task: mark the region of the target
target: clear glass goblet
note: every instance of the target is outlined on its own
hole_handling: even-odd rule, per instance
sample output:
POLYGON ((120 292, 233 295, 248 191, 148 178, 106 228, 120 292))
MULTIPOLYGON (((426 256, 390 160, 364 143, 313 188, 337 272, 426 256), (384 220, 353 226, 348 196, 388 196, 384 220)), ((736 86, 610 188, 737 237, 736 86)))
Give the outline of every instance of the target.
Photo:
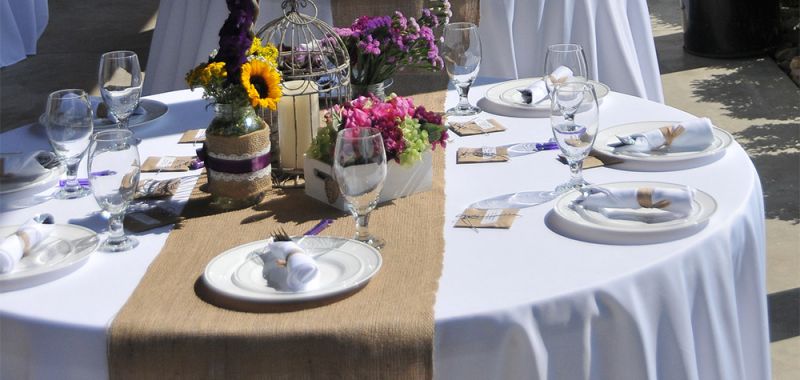
POLYGON ((554 84, 555 84, 550 74, 558 68, 562 66, 569 68, 572 72, 572 78, 565 81, 578 81, 585 82, 589 79, 587 61, 583 50, 581 46, 577 44, 556 44, 548 47, 545 58, 545 68, 544 79, 548 92, 552 98, 554 84))
POLYGON ((100 90, 103 100, 109 111, 118 121, 120 128, 127 129, 130 117, 138 106, 142 90, 143 78, 137 54, 131 51, 113 51, 102 54, 100 61, 98 79, 100 90))
POLYGON ((66 173, 67 177, 66 183, 54 196, 58 199, 73 199, 85 196, 90 193, 90 189, 80 185, 76 177, 79 164, 89 144, 93 129, 93 117, 92 109, 88 94, 84 90, 76 89, 67 89, 53 92, 48 97, 45 115, 45 126, 48 138, 57 156, 65 162, 67 169, 66 173))
POLYGON ((110 252, 126 251, 135 247, 139 244, 136 239, 125 235, 123 224, 124 216, 128 205, 134 197, 139 182, 140 170, 140 160, 137 147, 134 143, 132 132, 128 130, 116 129, 98 132, 94 135, 89 149, 88 170, 94 196, 99 206, 110 214, 109 223, 109 236, 98 249, 110 252))
POLYGON ((443 32, 442 56, 448 75, 459 95, 459 103, 447 111, 447 115, 462 116, 468 116, 480 113, 481 109, 469 103, 468 96, 470 88, 479 72, 481 59, 481 43, 477 26, 467 22, 459 22, 446 25, 443 32))
POLYGON ((348 203, 348 207, 356 220, 356 233, 354 239, 364 242, 379 249, 385 245, 384 241, 370 234, 368 230, 369 216, 371 211, 375 208, 387 174, 387 165, 383 139, 379 130, 372 128, 346 128, 338 132, 335 148, 333 165, 334 177, 342 194, 348 203))
POLYGON ((581 188, 589 184, 583 179, 582 172, 583 162, 592 149, 597 134, 599 123, 599 108, 594 87, 590 83, 574 82, 568 82, 555 85, 552 97, 550 121, 553 133, 556 141, 569 166, 572 175, 570 181, 556 187, 554 194, 559 194, 575 188, 581 188))

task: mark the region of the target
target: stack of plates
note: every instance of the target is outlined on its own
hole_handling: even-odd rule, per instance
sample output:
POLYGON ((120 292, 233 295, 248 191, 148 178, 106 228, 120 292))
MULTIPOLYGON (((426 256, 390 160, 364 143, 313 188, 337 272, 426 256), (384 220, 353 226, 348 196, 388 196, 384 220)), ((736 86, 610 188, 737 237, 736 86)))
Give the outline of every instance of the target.
MULTIPOLYGON (((550 100, 548 99, 536 104, 529 104, 524 102, 519 90, 526 88, 531 85, 534 81, 542 79, 537 77, 514 80, 500 83, 490 88, 478 105, 486 111, 499 115, 519 117, 546 117, 550 115, 550 100)), ((603 99, 609 94, 609 87, 597 81, 589 80, 588 82, 594 86, 598 99, 598 103, 602 103, 603 99)))

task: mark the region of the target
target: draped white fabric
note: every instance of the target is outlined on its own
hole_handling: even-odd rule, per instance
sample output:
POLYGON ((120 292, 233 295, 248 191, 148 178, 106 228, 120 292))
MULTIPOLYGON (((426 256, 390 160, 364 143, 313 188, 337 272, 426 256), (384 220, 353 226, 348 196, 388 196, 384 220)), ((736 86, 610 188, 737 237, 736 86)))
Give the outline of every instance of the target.
POLYGON ((646 0, 482 0, 480 10, 480 34, 483 45, 483 55, 480 75, 486 77, 509 78, 523 78, 543 75, 545 54, 549 45, 561 43, 576 43, 582 45, 585 51, 591 78, 609 85, 611 90, 663 103, 663 94, 654 43, 646 0))
MULTIPOLYGON (((208 55, 219 46, 219 31, 228 13, 225 1, 201 0, 170 0, 160 2, 157 22, 150 48, 143 91, 145 95, 188 88, 184 79, 189 70, 208 59, 208 55)), ((281 0, 266 0, 260 2, 260 12, 256 25, 256 30, 272 20, 282 16, 281 0)), ((315 1, 319 10, 317 17, 324 21, 332 23, 330 0, 315 1)), ((308 14, 311 8, 301 8, 301 12, 308 14)))
POLYGON ((0 0, 0 67, 4 67, 23 60, 29 55, 36 54, 38 40, 47 25, 49 16, 47 0, 0 0))
MULTIPOLYGON (((511 230, 475 230, 451 228, 459 213, 473 202, 510 192, 551 189, 568 178, 570 170, 556 160, 556 150, 516 157, 503 164, 456 165, 456 149, 545 140, 552 136, 547 118, 519 118, 492 116, 508 128, 506 132, 460 138, 454 135, 446 150, 445 256, 435 307, 435 378, 448 379, 769 379, 770 369, 766 305, 763 200, 758 176, 744 150, 735 142, 721 159, 703 167, 671 172, 635 172, 604 168, 585 170, 585 178, 592 183, 624 181, 658 181, 689 185, 710 194, 719 206, 706 227, 693 236, 658 244, 626 246, 595 244, 569 239, 551 230, 545 221, 553 202, 521 210, 511 230)), ((168 236, 169 228, 163 227, 138 236, 140 247, 122 254, 95 253, 86 265, 65 278, 24 290, 0 294, 0 379, 106 379, 106 335, 109 324, 135 288, 168 236)), ((211 117, 199 92, 179 91, 151 97, 169 104, 169 113, 152 124, 133 128, 141 138, 141 156, 194 154, 192 144, 176 144, 183 130, 206 127, 211 117)), ((19 224, 37 212, 52 212, 60 223, 77 223, 102 232, 106 225, 92 196, 75 200, 53 200, 25 209, 0 213, 0 225, 19 224)), ((612 92, 601 105, 601 128, 642 120, 682 120, 692 116, 655 102, 612 92)), ((0 135, 0 152, 48 148, 41 127, 33 125, 0 135)), ((473 104, 491 86, 479 83, 471 92, 473 104)), ((182 173, 147 174, 143 177, 168 178, 182 173)), ((454 106, 457 97, 452 89, 448 94, 447 105, 454 106)))

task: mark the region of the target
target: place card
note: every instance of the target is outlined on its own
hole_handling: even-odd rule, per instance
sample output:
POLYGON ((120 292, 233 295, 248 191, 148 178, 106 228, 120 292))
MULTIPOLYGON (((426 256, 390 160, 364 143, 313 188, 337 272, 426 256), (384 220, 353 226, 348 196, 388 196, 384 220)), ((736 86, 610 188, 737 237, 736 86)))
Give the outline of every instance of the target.
POLYGON ((501 228, 506 229, 510 228, 518 215, 518 209, 512 208, 490 209, 483 209, 469 208, 460 214, 455 226, 458 228, 501 228))
POLYGON ((180 222, 183 218, 174 212, 165 208, 159 206, 155 206, 145 211, 126 214, 124 221, 125 228, 131 232, 138 233, 150 230, 159 227, 180 222))
POLYGON ((509 160, 508 151, 508 147, 484 147, 480 148, 459 148, 457 152, 457 164, 481 163, 498 162, 505 162, 509 160))
MULTIPOLYGON (((597 167, 607 166, 611 166, 615 164, 621 163, 624 161, 618 158, 607 156, 595 156, 591 154, 584 159, 583 169, 589 169, 597 167)), ((557 156, 557 160, 564 164, 568 164, 566 157, 561 154, 557 156)))
POLYGON ((181 178, 172 178, 174 179, 162 180, 156 180, 148 179, 140 182, 135 195, 135 199, 159 199, 173 196, 177 191, 181 183, 181 178))
POLYGON ((150 156, 141 166, 141 172, 173 172, 188 171, 194 159, 192 156, 168 156, 160 157, 150 156))
POLYGON ((467 136, 492 133, 495 132, 501 132, 507 129, 495 119, 482 119, 477 119, 461 123, 457 122, 450 122, 448 123, 451 130, 459 136, 467 136))
POLYGON ((196 129, 194 130, 189 130, 185 132, 181 137, 178 143, 198 143, 206 141, 206 129, 196 129))

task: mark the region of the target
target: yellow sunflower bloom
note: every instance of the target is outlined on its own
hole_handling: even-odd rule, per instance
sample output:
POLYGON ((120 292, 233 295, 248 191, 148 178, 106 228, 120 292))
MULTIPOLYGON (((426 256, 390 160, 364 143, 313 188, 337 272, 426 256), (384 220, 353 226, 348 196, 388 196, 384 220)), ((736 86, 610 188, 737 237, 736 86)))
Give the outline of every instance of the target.
POLYGON ((268 108, 274 111, 277 107, 277 103, 280 98, 282 93, 280 87, 280 75, 272 65, 258 60, 253 60, 242 65, 241 72, 241 82, 245 89, 252 106, 268 108))

